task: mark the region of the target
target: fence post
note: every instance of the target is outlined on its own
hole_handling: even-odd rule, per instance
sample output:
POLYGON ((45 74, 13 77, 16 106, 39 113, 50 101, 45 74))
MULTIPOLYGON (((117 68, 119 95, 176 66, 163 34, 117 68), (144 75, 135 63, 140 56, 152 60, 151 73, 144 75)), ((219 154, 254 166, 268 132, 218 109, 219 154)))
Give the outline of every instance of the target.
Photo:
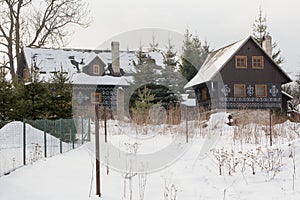
POLYGON ((90 124, 90 118, 88 118, 88 141, 91 141, 90 132, 91 134, 91 130, 90 127, 91 129, 90 124))
POLYGON ((47 157, 47 139, 46 136, 47 138, 46 130, 47 132, 46 127, 46 119, 44 119, 44 125, 43 123, 44 127, 44 157, 47 157))
POLYGON ((23 120, 23 164, 26 165, 26 122, 27 121, 23 120))
POLYGON ((71 131, 72 137, 71 135, 72 141, 72 149, 76 148, 75 147, 75 143, 74 145, 75 140, 74 142, 75 138, 75 122, 73 118, 72 120, 71 127, 71 131))
POLYGON ((60 152, 62 155, 62 119, 61 117, 59 121, 60 131, 60 152))
POLYGON ((83 123, 83 118, 81 116, 81 130, 82 140, 82 145, 84 142, 83 139, 84 141, 84 136, 83 123))

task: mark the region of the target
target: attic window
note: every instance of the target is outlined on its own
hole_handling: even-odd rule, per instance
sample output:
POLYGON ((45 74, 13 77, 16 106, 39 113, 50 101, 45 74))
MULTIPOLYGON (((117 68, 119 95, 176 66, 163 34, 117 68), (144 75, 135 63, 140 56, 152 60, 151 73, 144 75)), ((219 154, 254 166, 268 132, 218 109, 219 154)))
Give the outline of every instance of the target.
POLYGON ((247 68, 247 56, 235 56, 235 67, 241 69, 247 68))
POLYGON ((95 74, 99 75, 100 73, 100 65, 96 64, 94 64, 93 67, 93 74, 95 74))
POLYGON ((259 85, 255 85, 255 93, 256 97, 267 97, 267 86, 265 84, 261 84, 259 85))
POLYGON ((264 63, 263 56, 252 56, 252 68, 255 69, 263 69, 264 67, 264 63))
POLYGON ((91 97, 90 100, 91 98, 91 103, 94 104, 101 104, 102 100, 102 94, 98 92, 94 93, 91 93, 91 97))
POLYGON ((245 97, 246 92, 245 91, 245 84, 234 84, 234 96, 237 97, 245 97))

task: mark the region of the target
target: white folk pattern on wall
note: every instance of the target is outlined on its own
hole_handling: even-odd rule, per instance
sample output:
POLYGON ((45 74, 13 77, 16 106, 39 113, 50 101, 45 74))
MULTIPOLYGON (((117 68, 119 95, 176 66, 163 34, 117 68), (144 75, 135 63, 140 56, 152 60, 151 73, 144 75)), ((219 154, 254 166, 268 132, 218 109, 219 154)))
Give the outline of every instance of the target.
POLYGON ((275 85, 271 85, 273 86, 269 89, 269 93, 274 97, 278 94, 279 91, 275 85))
POLYGON ((83 95, 81 91, 77 94, 77 100, 80 105, 81 103, 82 105, 83 101, 89 100, 89 96, 85 95, 83 95))
POLYGON ((254 87, 250 85, 248 85, 247 90, 248 97, 249 95, 251 97, 254 93, 254 87))
POLYGON ((231 90, 226 83, 223 88, 222 87, 221 91, 227 98, 228 94, 232 91, 231 90))

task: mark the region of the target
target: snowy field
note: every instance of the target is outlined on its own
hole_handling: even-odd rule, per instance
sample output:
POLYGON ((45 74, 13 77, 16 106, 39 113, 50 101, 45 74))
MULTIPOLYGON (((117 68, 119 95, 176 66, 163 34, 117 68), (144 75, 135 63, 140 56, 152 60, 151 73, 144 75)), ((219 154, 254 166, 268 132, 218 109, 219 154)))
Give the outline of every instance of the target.
MULTIPOLYGON (((179 134, 175 137, 176 133, 184 133, 185 129, 184 123, 177 127, 167 126, 157 126, 152 129, 148 127, 132 127, 127 124, 119 124, 114 121, 109 122, 108 138, 109 143, 120 151, 117 156, 102 144, 101 153, 101 191, 103 200, 132 200, 147 199, 177 200, 225 199, 300 199, 300 141, 299 136, 300 128, 298 124, 287 122, 273 126, 273 146, 269 147, 269 141, 266 135, 268 128, 262 125, 252 124, 241 127, 228 126, 224 122, 225 114, 216 114, 214 119, 209 121, 206 126, 198 130, 192 126, 193 122, 189 122, 190 127, 189 132, 196 135, 189 137, 189 145, 185 145, 186 141, 186 134, 179 134), (122 160, 121 152, 127 152, 131 155, 142 155, 153 154, 158 157, 153 162, 166 164, 159 168, 147 169, 136 174, 129 165, 125 170, 124 165, 117 165, 116 160, 122 160), (174 158, 172 162, 164 163, 162 157, 165 149, 178 139, 178 148, 182 154, 174 158), (142 132, 146 128, 148 134, 138 138, 132 137, 127 132, 142 132), (154 129, 158 134, 152 134, 154 129), (156 151, 161 153, 155 155, 156 151)), ((43 159, 16 170, 9 175, 0 177, 0 200, 42 200, 70 199, 74 200, 99 199, 95 194, 95 158, 93 152, 94 143, 90 142, 74 150, 54 157, 43 159)), ((102 127, 99 133, 103 133, 102 127)))

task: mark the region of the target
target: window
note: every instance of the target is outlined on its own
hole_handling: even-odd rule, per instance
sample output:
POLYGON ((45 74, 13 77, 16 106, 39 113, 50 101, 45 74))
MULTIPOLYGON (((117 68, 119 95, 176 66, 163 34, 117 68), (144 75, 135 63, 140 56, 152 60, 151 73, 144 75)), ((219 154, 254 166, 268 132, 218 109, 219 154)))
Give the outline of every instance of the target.
POLYGON ((24 69, 23 72, 23 80, 26 80, 27 78, 27 69, 24 69))
POLYGON ((95 64, 94 66, 93 64, 93 74, 100 74, 100 65, 95 64))
POLYGON ((252 68, 257 69, 263 69, 264 67, 264 63, 263 56, 252 56, 252 68))
POLYGON ((244 69, 242 68, 247 68, 247 56, 235 56, 235 66, 236 68, 240 68, 244 69))
POLYGON ((201 100, 203 101, 207 100, 207 88, 202 88, 201 93, 201 100))
POLYGON ((234 84, 234 96, 237 97, 245 97, 245 93, 246 95, 245 90, 245 84, 234 84))
POLYGON ((94 104, 101 104, 102 100, 102 94, 97 92, 95 93, 91 93, 91 103, 94 104))
POLYGON ((261 85, 255 85, 255 93, 256 97, 267 97, 267 86, 263 84, 259 84, 261 85))

